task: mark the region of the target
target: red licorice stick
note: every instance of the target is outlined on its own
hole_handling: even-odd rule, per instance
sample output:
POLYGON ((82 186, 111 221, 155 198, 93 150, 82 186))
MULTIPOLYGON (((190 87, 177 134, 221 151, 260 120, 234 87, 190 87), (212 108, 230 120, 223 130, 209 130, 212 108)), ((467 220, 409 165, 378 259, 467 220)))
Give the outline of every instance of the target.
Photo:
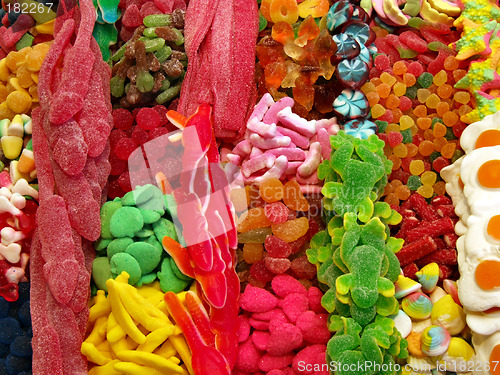
POLYGON ((447 249, 445 250, 438 250, 427 255, 419 259, 415 262, 418 267, 422 267, 430 263, 436 262, 440 265, 457 265, 457 253, 455 249, 447 249))
POLYGON ((423 220, 432 221, 437 220, 439 217, 435 211, 434 207, 428 205, 424 198, 419 194, 414 194, 410 197, 409 202, 411 207, 423 220))
POLYGON ((399 261, 401 266, 405 266, 410 263, 438 249, 435 241, 429 236, 425 236, 414 242, 404 246, 396 255, 399 261))
POLYGON ((448 217, 444 217, 440 219, 435 220, 428 224, 424 227, 420 227, 413 230, 407 235, 406 239, 407 243, 413 242, 425 235, 427 235, 433 238, 440 236, 447 233, 454 233, 454 224, 452 220, 448 217))
POLYGON ((409 278, 414 279, 416 278, 416 272, 420 271, 419 270, 419 269, 415 263, 411 263, 403 267, 403 275, 409 278))

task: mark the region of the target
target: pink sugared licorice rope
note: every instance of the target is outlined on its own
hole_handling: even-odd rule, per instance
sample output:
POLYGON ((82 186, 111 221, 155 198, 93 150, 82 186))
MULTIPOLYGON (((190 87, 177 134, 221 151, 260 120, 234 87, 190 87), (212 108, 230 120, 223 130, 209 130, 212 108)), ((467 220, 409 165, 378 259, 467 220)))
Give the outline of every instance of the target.
POLYGON ((111 106, 109 92, 110 68, 103 60, 98 46, 92 36, 96 13, 91 0, 80 0, 80 6, 70 10, 59 18, 54 41, 41 68, 39 82, 40 106, 32 111, 33 123, 33 146, 39 184, 39 210, 37 214, 38 226, 34 234, 31 249, 31 309, 33 332, 33 375, 87 374, 87 362, 80 349, 87 323, 91 265, 95 254, 92 242, 98 239, 100 234, 100 206, 104 189, 110 172, 108 136, 112 128, 111 106), (75 30, 75 19, 79 21, 79 27, 75 30), (70 44, 74 35, 75 45, 70 44))

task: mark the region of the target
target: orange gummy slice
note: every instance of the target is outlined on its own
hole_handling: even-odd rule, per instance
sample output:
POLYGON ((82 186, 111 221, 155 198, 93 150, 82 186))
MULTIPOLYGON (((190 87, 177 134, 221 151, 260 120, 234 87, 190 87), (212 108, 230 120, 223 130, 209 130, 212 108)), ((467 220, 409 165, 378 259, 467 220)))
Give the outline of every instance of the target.
POLYGON ((481 133, 478 137, 476 141, 475 148, 477 149, 479 148, 500 145, 500 130, 494 129, 490 129, 481 133))
POLYGON ((497 344, 492 350, 489 358, 490 364, 490 373, 494 375, 500 374, 500 366, 496 366, 496 364, 498 364, 500 360, 500 344, 497 344))
POLYGON ((489 221, 488 222, 487 229, 487 233, 492 237, 497 240, 500 240, 500 215, 496 215, 492 217, 491 217, 489 221))
POLYGON ((490 290, 500 286, 500 262, 492 260, 483 260, 477 267, 475 273, 475 277, 476 281, 481 288, 485 290, 490 290))
POLYGON ((260 196, 268 203, 279 201, 283 198, 284 192, 284 188, 282 182, 276 178, 272 178, 267 180, 262 183, 259 189, 260 196))
POLYGON ((292 180, 287 182, 284 186, 284 192, 283 201, 288 208, 298 211, 305 211, 309 210, 309 203, 300 190, 300 185, 296 181, 292 180))
POLYGON ((478 171, 478 180, 480 184, 484 187, 489 188, 500 188, 500 160, 490 160, 481 165, 478 171))
POLYGON ((249 231, 253 229, 269 227, 271 225, 271 221, 265 216, 265 212, 264 207, 259 207, 255 208, 252 208, 248 210, 244 217, 244 220, 237 225, 237 230, 241 233, 249 231))

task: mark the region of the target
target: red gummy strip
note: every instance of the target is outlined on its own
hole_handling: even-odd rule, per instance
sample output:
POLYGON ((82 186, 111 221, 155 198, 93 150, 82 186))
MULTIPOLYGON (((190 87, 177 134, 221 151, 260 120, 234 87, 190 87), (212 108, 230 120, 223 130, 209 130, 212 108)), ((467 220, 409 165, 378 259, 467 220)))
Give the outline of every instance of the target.
POLYGON ((33 126, 32 131, 32 140, 33 148, 35 151, 34 156, 37 169, 37 176, 39 184, 39 198, 41 202, 53 194, 54 190, 54 177, 52 172, 48 142, 42 128, 42 112, 41 107, 37 107, 32 112, 32 122, 33 126))
POLYGON ((452 202, 450 198, 445 196, 435 196, 431 201, 431 203, 433 206, 448 205, 452 204, 452 202))
POLYGON ((445 265, 439 265, 440 272, 439 281, 441 281, 445 279, 449 279, 453 274, 454 270, 452 267, 445 265))
POLYGON ((58 336, 47 317, 47 307, 46 303, 47 289, 42 269, 43 265, 43 260, 41 252, 42 248, 37 231, 35 229, 30 250, 31 254, 30 267, 30 305, 33 333, 32 346, 33 350, 32 367, 35 374, 62 374, 62 356, 60 344, 58 336))
POLYGON ((429 254, 426 256, 420 259, 415 262, 418 267, 422 267, 430 263, 436 262, 440 265, 457 265, 457 254, 456 250, 452 249, 446 250, 439 250, 429 254))
POLYGON ((456 244, 458 237, 455 233, 448 233, 443 236, 443 239, 445 243, 448 248, 453 249, 456 247, 456 244))
POLYGON ((185 115, 191 115, 201 103, 212 104, 213 110, 215 136, 220 138, 235 139, 244 131, 246 120, 253 107, 256 93, 254 82, 255 55, 254 50, 258 29, 257 4, 252 1, 218 1, 196 0, 190 2, 186 14, 185 24, 186 52, 190 62, 183 85, 178 110, 185 115), (236 58, 239 64, 233 64, 236 58))
POLYGON ((63 64, 64 68, 62 74, 60 88, 54 97, 50 106, 49 115, 50 121, 55 124, 61 124, 67 121, 84 107, 84 98, 89 88, 89 84, 95 59, 89 47, 92 36, 92 32, 96 17, 95 9, 92 3, 85 1, 80 2, 81 18, 76 40, 74 46, 67 51, 64 57, 63 64))
POLYGON ((423 39, 419 36, 418 36, 416 32, 410 31, 404 31, 399 35, 399 39, 404 43, 414 50, 418 52, 425 52, 428 50, 427 45, 428 43, 423 39))
POLYGON ((432 221, 439 219, 439 217, 432 206, 429 206, 423 197, 419 194, 413 194, 409 199, 410 206, 423 220, 432 221))
MULTIPOLYGON (((74 31, 75 23, 73 19, 68 19, 62 26, 60 30, 56 35, 55 39, 43 62, 39 75, 38 92, 40 105, 47 109, 50 104, 54 88, 52 86, 53 72, 64 50, 69 43, 74 31)), ((57 23, 59 17, 55 19, 57 23)))
POLYGON ((430 236, 426 236, 416 241, 404 246, 396 255, 399 261, 401 266, 405 266, 416 260, 421 258, 426 255, 438 249, 434 240, 430 236))
MULTIPOLYGON (((416 217, 410 217, 404 218, 399 231, 398 232, 395 237, 405 239, 409 232, 418 226, 420 222, 419 221, 416 217)), ((410 210, 406 210, 404 211, 408 211, 410 210)))
POLYGON ((449 217, 445 217, 434 221, 430 223, 423 228, 418 228, 413 230, 407 235, 406 239, 407 243, 413 242, 425 235, 427 235, 433 238, 440 236, 444 234, 454 232, 454 223, 449 217))
POLYGON ((451 204, 447 205, 441 205, 436 207, 436 210, 439 215, 443 217, 448 217, 453 218, 451 217, 456 217, 455 210, 454 206, 451 204))
POLYGON ((409 278, 414 279, 416 278, 416 272, 420 271, 419 270, 415 263, 410 263, 403 268, 403 275, 409 278))

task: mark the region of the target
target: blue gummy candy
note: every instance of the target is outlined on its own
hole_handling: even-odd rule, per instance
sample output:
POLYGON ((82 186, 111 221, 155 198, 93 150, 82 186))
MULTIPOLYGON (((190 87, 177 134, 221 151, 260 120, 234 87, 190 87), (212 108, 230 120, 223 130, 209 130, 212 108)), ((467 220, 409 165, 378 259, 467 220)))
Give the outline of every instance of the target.
POLYGON ((30 301, 26 301, 19 307, 18 312, 19 318, 24 326, 28 327, 31 326, 30 304, 30 301))
POLYGON ((8 316, 10 305, 3 297, 0 297, 0 318, 4 318, 8 316))
POLYGON ((19 299, 17 299, 21 302, 28 301, 30 298, 30 283, 28 282, 22 282, 18 284, 19 286, 19 299))
MULTIPOLYGON (((9 345, 2 343, 0 343, 0 358, 2 358, 6 356, 9 352, 9 345)), ((0 370, 0 374, 2 373, 0 370)))
POLYGON ((24 371, 18 374, 19 375, 32 375, 32 372, 30 371, 24 371))
POLYGON ((4 358, 0 358, 0 374, 7 374, 6 364, 6 360, 4 358))
POLYGON ((31 357, 32 354, 31 337, 26 334, 19 336, 10 344, 10 350, 11 354, 12 354, 19 357, 31 357))
POLYGON ((7 373, 10 375, 17 375, 22 372, 24 371, 28 371, 31 369, 32 363, 31 357, 18 357, 11 354, 9 354, 6 358, 6 365, 7 373))
POLYGON ((21 14, 21 12, 10 11, 8 14, 8 20, 10 25, 12 26, 17 20, 21 14))
POLYGON ((0 319, 0 342, 8 344, 12 343, 16 337, 22 334, 22 331, 19 323, 16 319, 9 317, 0 319))

